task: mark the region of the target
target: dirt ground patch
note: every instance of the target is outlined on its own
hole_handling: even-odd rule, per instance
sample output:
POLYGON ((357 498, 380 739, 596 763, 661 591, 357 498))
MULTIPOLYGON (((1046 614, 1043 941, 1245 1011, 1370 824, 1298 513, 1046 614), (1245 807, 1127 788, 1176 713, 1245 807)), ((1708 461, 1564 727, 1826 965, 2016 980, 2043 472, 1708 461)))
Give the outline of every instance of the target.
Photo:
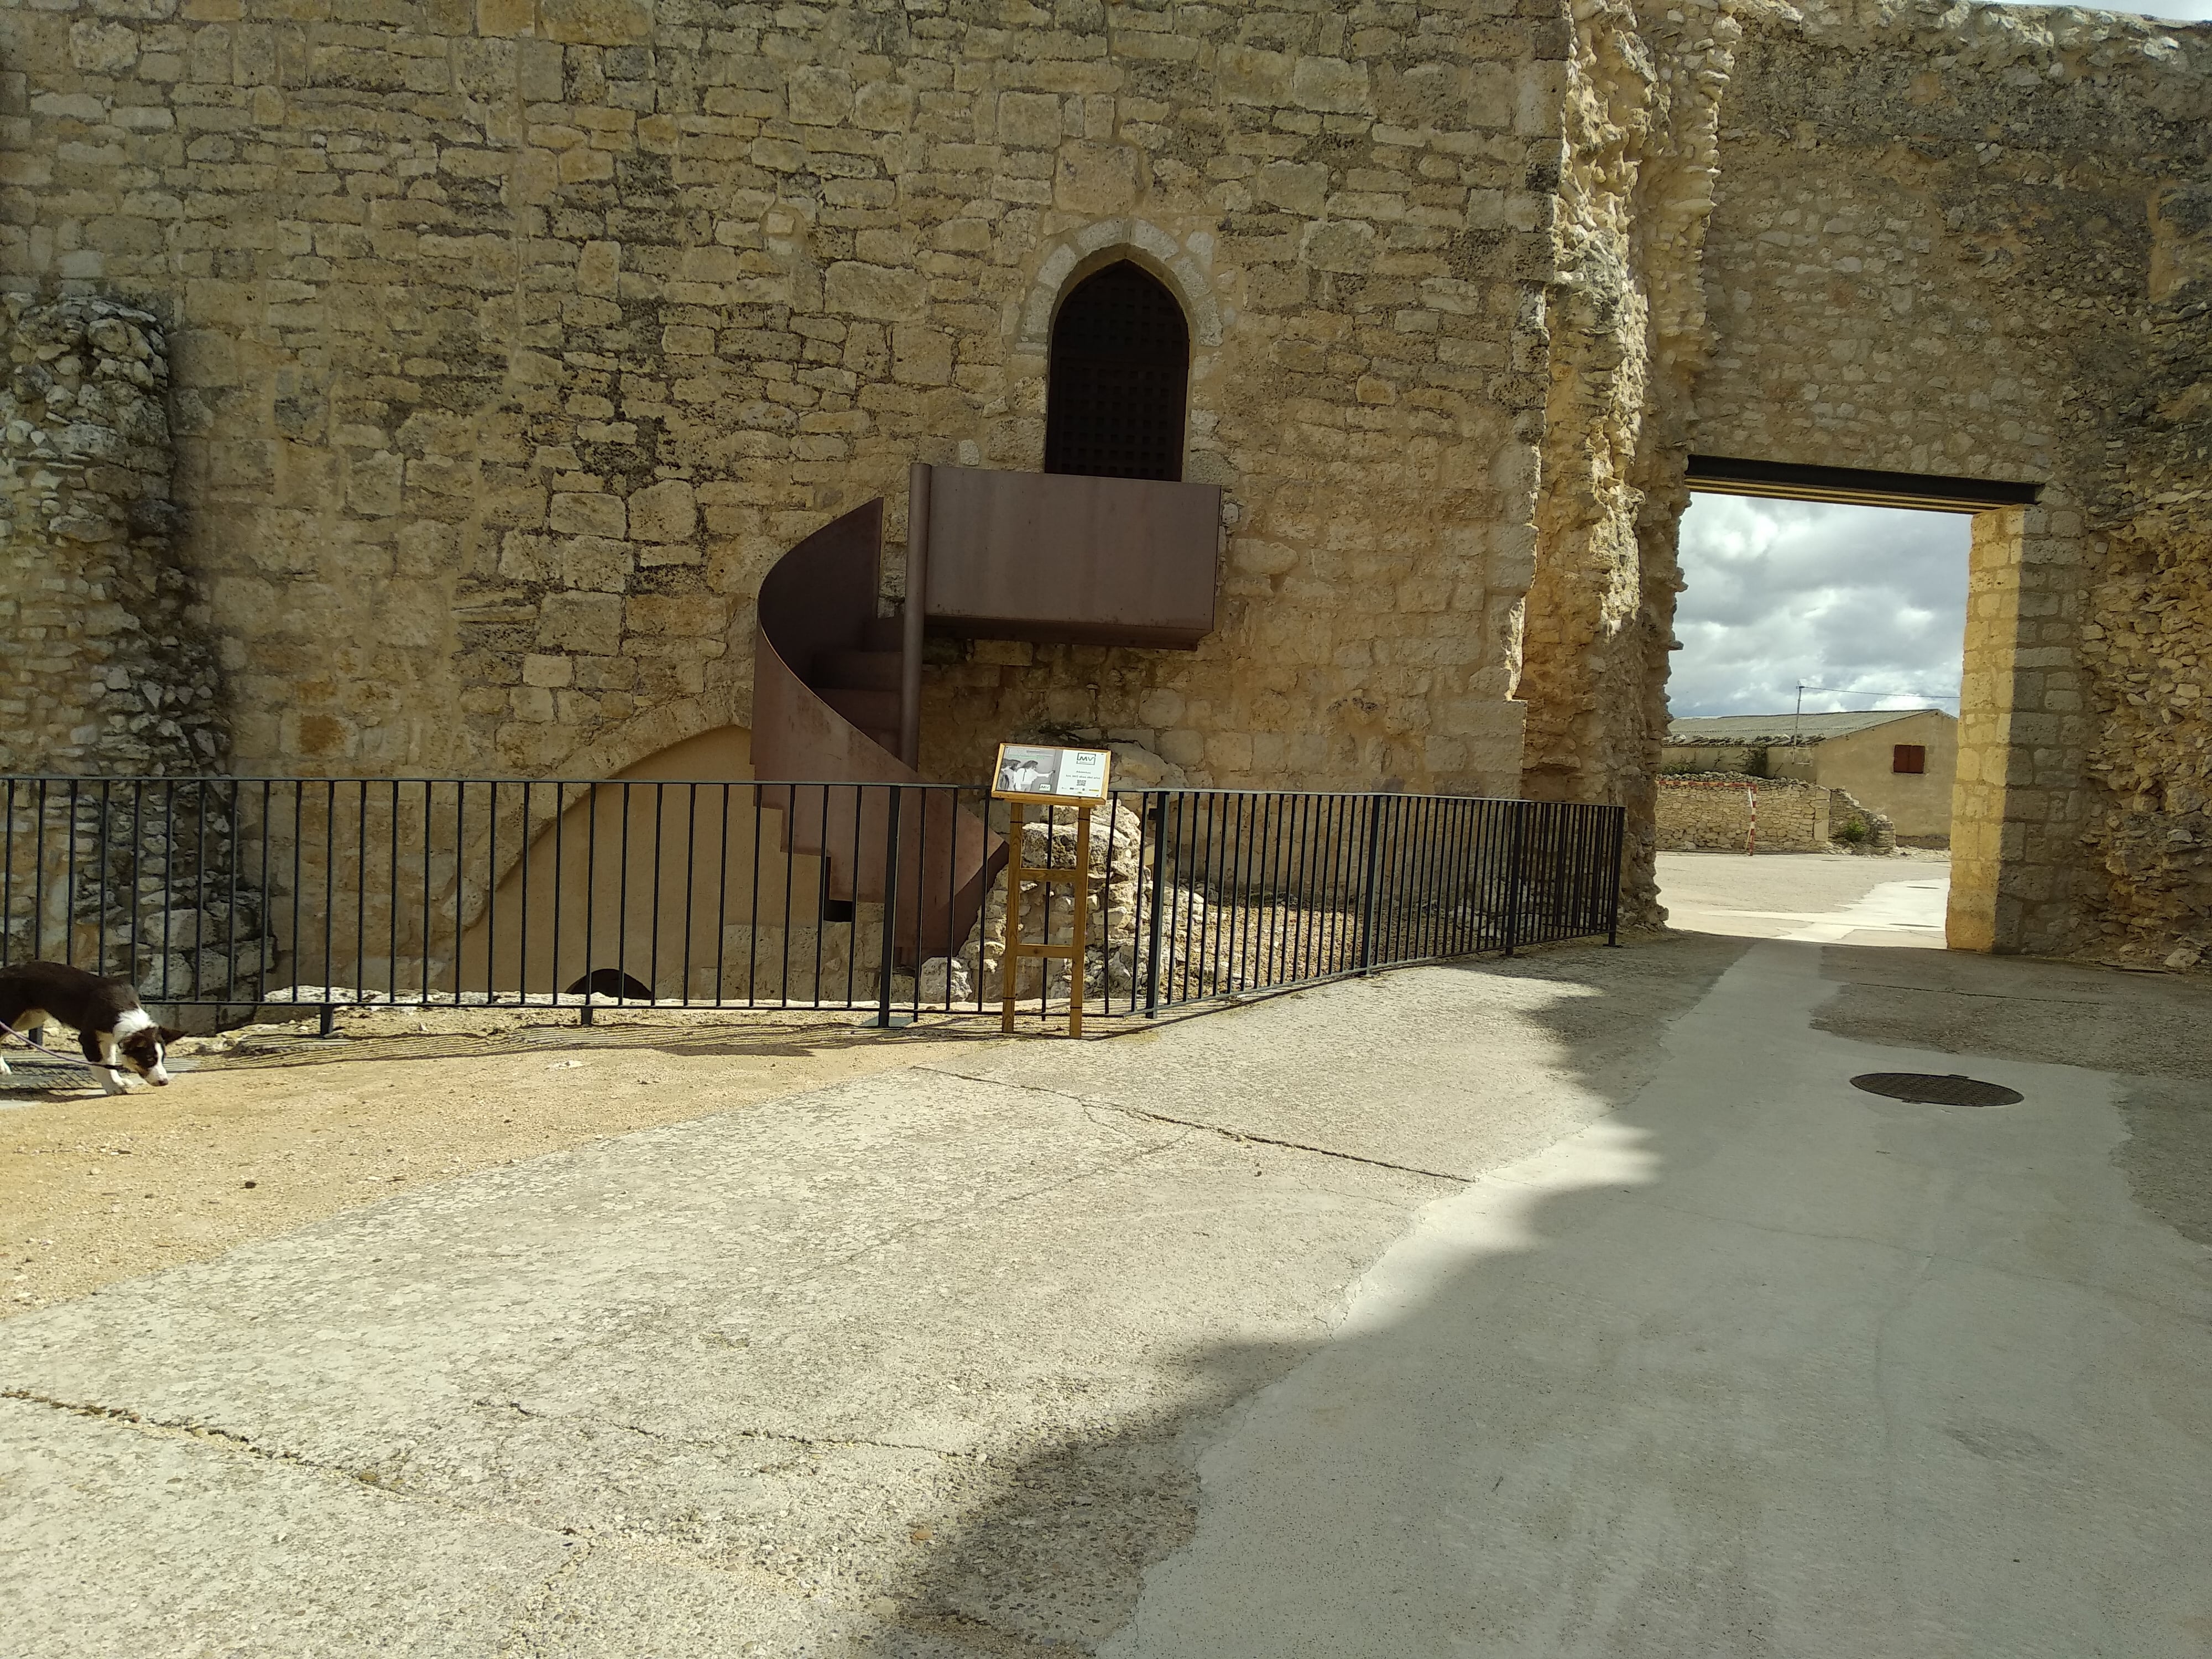
POLYGON ((446 1014, 404 1011, 345 1016, 339 1040, 317 1040, 311 1026, 256 1029, 180 1044, 174 1085, 108 1097, 86 1071, 49 1066, 10 1047, 11 1076, 0 1079, 0 1318, 89 1292, 112 1282, 216 1255, 410 1188, 649 1127, 707 1115, 929 1059, 954 1060, 995 1036, 981 1021, 927 1022, 890 1034, 857 1030, 852 1013, 766 1024, 757 1016, 603 1014, 592 1030, 477 1011, 446 1014))

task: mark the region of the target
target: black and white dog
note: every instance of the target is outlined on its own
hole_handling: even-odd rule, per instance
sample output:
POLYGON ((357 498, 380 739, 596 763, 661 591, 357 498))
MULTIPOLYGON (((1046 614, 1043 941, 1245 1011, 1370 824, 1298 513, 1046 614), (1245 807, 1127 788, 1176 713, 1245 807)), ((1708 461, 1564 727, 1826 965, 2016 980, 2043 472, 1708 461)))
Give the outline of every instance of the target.
MULTIPOLYGON (((103 1088, 112 1095, 127 1091, 126 1068, 158 1087, 172 1080, 165 1066, 166 1046, 183 1034, 161 1026, 143 1011, 131 981, 122 977, 100 977, 78 968, 52 963, 33 962, 0 969, 0 1022, 27 1038, 32 1031, 52 1021, 76 1030, 84 1059, 100 1070, 103 1088)), ((7 1073, 3 1038, 0 1038, 0 1074, 7 1073)))

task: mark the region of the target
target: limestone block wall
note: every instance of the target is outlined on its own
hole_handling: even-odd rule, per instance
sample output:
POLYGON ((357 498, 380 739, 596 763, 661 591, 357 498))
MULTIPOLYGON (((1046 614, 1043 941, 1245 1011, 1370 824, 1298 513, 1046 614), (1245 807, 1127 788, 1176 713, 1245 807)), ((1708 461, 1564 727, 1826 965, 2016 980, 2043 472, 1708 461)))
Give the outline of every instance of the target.
POLYGON ((1756 852, 1771 854, 1815 852, 1826 849, 1830 837, 1830 791, 1814 785, 1762 780, 1662 777, 1657 779, 1655 836, 1657 850, 1745 853, 1751 845, 1754 793, 1756 797, 1756 852))
POLYGON ((1037 466, 1052 303, 1095 260, 1135 257, 1176 289, 1194 325, 1188 475, 1228 489, 1220 631, 1194 654, 978 646, 929 675, 927 769, 963 776, 1010 728, 1070 722, 1144 743, 1202 782, 1376 783, 1511 792, 1521 759, 1516 636, 1532 563, 1555 270, 1569 25, 1554 6, 1326 4, 1285 11, 1130 0, 1004 14, 927 3, 792 9, 621 0, 252 3, 225 0, 48 0, 0 13, 9 143, 0 169, 0 278, 10 289, 118 295, 162 318, 174 343, 178 489, 234 699, 238 763, 248 770, 604 775, 694 733, 749 718, 750 604, 769 563, 835 513, 881 493, 900 541, 908 462, 1037 466))
POLYGON ((1688 742, 1671 738, 1662 744, 1662 766, 1672 772, 1717 771, 1812 781, 1816 769, 1818 745, 1811 743, 1744 744, 1706 741, 1688 742))

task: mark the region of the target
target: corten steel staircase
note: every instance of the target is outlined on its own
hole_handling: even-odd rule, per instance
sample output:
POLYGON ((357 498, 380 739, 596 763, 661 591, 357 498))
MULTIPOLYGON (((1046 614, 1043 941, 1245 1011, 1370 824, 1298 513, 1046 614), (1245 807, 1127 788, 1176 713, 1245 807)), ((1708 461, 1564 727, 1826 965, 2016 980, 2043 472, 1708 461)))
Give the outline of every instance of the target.
POLYGON ((1165 480, 1073 474, 1030 474, 915 464, 910 476, 908 605, 897 619, 876 617, 883 504, 880 498, 842 516, 785 554, 763 583, 757 606, 753 750, 756 775, 783 787, 763 787, 763 803, 786 807, 786 847, 827 860, 825 901, 884 902, 892 812, 899 814, 896 958, 908 967, 961 949, 1006 849, 946 788, 896 790, 853 786, 918 785, 920 685, 924 627, 975 637, 1160 648, 1193 648, 1213 627, 1222 496, 1218 487, 1165 480))
POLYGON ((960 951, 1005 859, 1005 844, 947 791, 865 787, 917 784, 920 629, 875 615, 884 501, 878 499, 842 516, 801 542, 776 563, 762 585, 757 611, 753 759, 757 777, 781 781, 761 788, 763 805, 784 807, 785 848, 825 860, 825 902, 884 903, 889 886, 892 816, 898 816, 895 957, 904 969, 960 951))

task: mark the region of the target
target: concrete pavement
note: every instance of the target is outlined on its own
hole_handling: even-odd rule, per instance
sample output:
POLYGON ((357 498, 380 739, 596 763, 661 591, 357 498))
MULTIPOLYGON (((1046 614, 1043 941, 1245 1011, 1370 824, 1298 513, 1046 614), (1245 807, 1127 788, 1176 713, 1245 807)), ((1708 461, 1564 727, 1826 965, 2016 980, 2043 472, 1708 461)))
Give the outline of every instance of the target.
POLYGON ((2209 1654, 2212 1226, 2200 1212, 2212 1054, 2203 985, 1928 951, 1690 938, 1386 975, 1097 1044, 1020 1042, 470 1176, 0 1326, 0 1655, 988 1655, 1978 1656, 2209 1654), (1968 1071, 2022 1090, 2018 1107, 1906 1107, 1849 1087, 1857 1071, 1968 1071))
POLYGON ((1949 866, 1947 860, 1925 857, 1856 857, 1827 854, 1758 855, 1673 853, 1657 855, 1657 873, 1671 927, 1747 938, 1785 938, 1822 943, 1942 948, 1949 866))
POLYGON ((1970 1070, 2027 1096, 2002 1110, 1899 1105, 1849 1086, 1861 1071, 1968 1069, 1951 1053, 1873 1046, 1811 1029, 1836 989, 1812 947, 1757 945, 1668 1035, 1659 1075, 1622 1111, 1437 1201, 1357 1285, 1336 1341, 1257 1398, 1200 1461, 1207 1507, 1193 1543, 1150 1574, 1133 1622, 1103 1650, 1119 1659, 1373 1655, 2197 1656, 2212 1650, 2212 1537, 2208 1253, 2135 1201, 2112 1156, 2125 1137, 2111 1077, 1984 1054, 1970 1070))

